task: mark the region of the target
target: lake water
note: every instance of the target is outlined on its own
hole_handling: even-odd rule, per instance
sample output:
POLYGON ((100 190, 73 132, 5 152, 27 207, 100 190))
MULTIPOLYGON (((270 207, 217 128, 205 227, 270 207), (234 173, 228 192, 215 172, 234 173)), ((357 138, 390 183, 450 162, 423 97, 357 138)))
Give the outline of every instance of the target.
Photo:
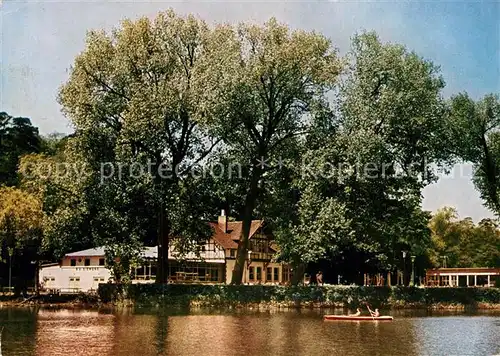
POLYGON ((391 322, 367 322, 323 321, 321 316, 326 311, 232 312, 197 311, 172 313, 160 315, 148 311, 114 312, 59 310, 53 311, 44 309, 34 310, 7 308, 0 308, 0 328, 4 327, 2 335, 2 355, 51 355, 128 355, 148 356, 153 355, 274 355, 343 355, 500 355, 500 312, 468 315, 447 313, 443 314, 412 313, 408 312, 390 313, 396 318, 391 322))

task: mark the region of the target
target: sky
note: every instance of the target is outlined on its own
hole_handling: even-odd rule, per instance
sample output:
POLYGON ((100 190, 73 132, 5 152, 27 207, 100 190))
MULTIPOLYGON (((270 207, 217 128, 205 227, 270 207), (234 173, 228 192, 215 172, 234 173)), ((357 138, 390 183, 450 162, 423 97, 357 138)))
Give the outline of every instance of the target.
MULTIPOLYGON (((120 25, 120 21, 126 18, 153 17, 159 12, 171 8, 182 14, 193 13, 210 23, 247 21, 261 23, 273 16, 292 27, 318 31, 329 37, 342 54, 348 51, 351 38, 357 31, 375 30, 383 41, 400 43, 440 66, 447 85, 443 93, 446 98, 455 93, 466 91, 475 99, 489 93, 500 93, 500 1, 339 1, 183 1, 26 1, 0 0, 0 76, 0 110, 15 116, 29 117, 42 134, 72 131, 56 100, 59 88, 68 79, 68 70, 75 58, 84 48, 86 32, 92 29, 111 29, 120 25)), ((493 216, 483 205, 471 181, 471 166, 464 165, 455 167, 451 174, 424 189, 423 209, 434 211, 445 206, 454 206, 461 217, 471 217, 474 221, 493 216)))

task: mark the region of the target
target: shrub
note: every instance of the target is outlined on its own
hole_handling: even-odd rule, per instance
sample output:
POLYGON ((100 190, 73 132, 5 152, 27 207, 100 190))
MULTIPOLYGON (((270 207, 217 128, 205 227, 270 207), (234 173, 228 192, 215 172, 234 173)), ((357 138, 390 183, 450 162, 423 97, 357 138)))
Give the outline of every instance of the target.
POLYGON ((352 308, 368 304, 373 307, 430 305, 442 303, 472 305, 479 303, 489 303, 496 304, 500 303, 500 288, 447 288, 387 287, 355 286, 293 286, 241 285, 237 286, 229 285, 211 285, 177 284, 164 285, 154 284, 134 284, 128 285, 100 284, 98 294, 101 302, 110 303, 117 303, 126 298, 138 306, 165 305, 189 305, 193 302, 208 306, 235 305, 261 303, 280 303, 299 306, 304 304, 319 303, 323 305, 340 305, 352 308))

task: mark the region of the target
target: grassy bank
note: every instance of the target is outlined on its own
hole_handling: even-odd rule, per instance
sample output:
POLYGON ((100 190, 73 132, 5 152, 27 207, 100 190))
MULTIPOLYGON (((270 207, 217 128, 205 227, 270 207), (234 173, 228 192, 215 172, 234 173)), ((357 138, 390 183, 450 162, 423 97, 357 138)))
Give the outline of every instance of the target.
POLYGON ((103 305, 97 296, 88 294, 80 293, 81 294, 64 295, 50 294, 34 296, 34 295, 27 298, 16 296, 0 296, 0 307, 31 307, 42 306, 46 308, 57 308, 80 309, 92 309, 102 307, 103 305))
POLYGON ((143 284, 127 285, 101 284, 98 290, 100 302, 118 305, 127 305, 139 307, 186 306, 219 307, 238 307, 259 306, 283 308, 353 308, 368 303, 373 307, 384 308, 461 308, 468 307, 482 309, 500 309, 500 288, 437 288, 391 287, 337 286, 299 286, 295 287, 273 286, 261 286, 201 285, 169 285, 143 284))

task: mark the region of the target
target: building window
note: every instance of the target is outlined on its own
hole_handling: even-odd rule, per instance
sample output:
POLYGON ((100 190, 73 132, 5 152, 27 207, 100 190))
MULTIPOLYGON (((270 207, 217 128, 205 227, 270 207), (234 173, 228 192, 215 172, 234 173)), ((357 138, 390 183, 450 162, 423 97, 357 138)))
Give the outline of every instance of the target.
POLYGON ((282 282, 284 282, 285 283, 290 281, 290 270, 289 266, 283 265, 282 268, 282 282))
POLYGON ((70 264, 72 266, 76 266, 76 259, 71 259, 70 264))
POLYGON ((80 277, 69 277, 69 288, 72 289, 79 289, 80 287, 80 277))
POLYGON ((266 277, 266 281, 272 281, 272 269, 273 268, 269 267, 267 269, 266 277))
POLYGON ((254 276, 255 278, 254 271, 254 267, 249 267, 249 279, 250 281, 254 281, 254 276))
POLYGON ((276 267, 274 269, 274 281, 277 282, 279 281, 279 269, 280 268, 276 267))
POLYGON ((99 266, 104 266, 105 264, 105 259, 104 258, 100 258, 99 261, 99 266))
POLYGON ((85 267, 86 266, 90 266, 90 259, 86 258, 84 262, 85 267))
POLYGON ((192 281, 207 282, 222 282, 222 277, 224 276, 223 269, 223 265, 217 264, 193 262, 195 263, 174 263, 169 264, 168 275, 169 280, 173 282, 177 282, 181 281, 186 282, 192 281))
POLYGON ((145 266, 141 266, 137 268, 136 269, 136 279, 145 279, 145 266))
POLYGON ((219 271, 217 267, 215 267, 210 269, 210 275, 211 281, 219 281, 219 275, 218 273, 219 271))
POLYGON ((259 281, 263 280, 262 279, 262 271, 261 267, 256 267, 256 279, 259 281))
POLYGON ((236 255, 236 250, 235 249, 231 249, 230 251, 230 255, 231 257, 235 257, 236 255))

